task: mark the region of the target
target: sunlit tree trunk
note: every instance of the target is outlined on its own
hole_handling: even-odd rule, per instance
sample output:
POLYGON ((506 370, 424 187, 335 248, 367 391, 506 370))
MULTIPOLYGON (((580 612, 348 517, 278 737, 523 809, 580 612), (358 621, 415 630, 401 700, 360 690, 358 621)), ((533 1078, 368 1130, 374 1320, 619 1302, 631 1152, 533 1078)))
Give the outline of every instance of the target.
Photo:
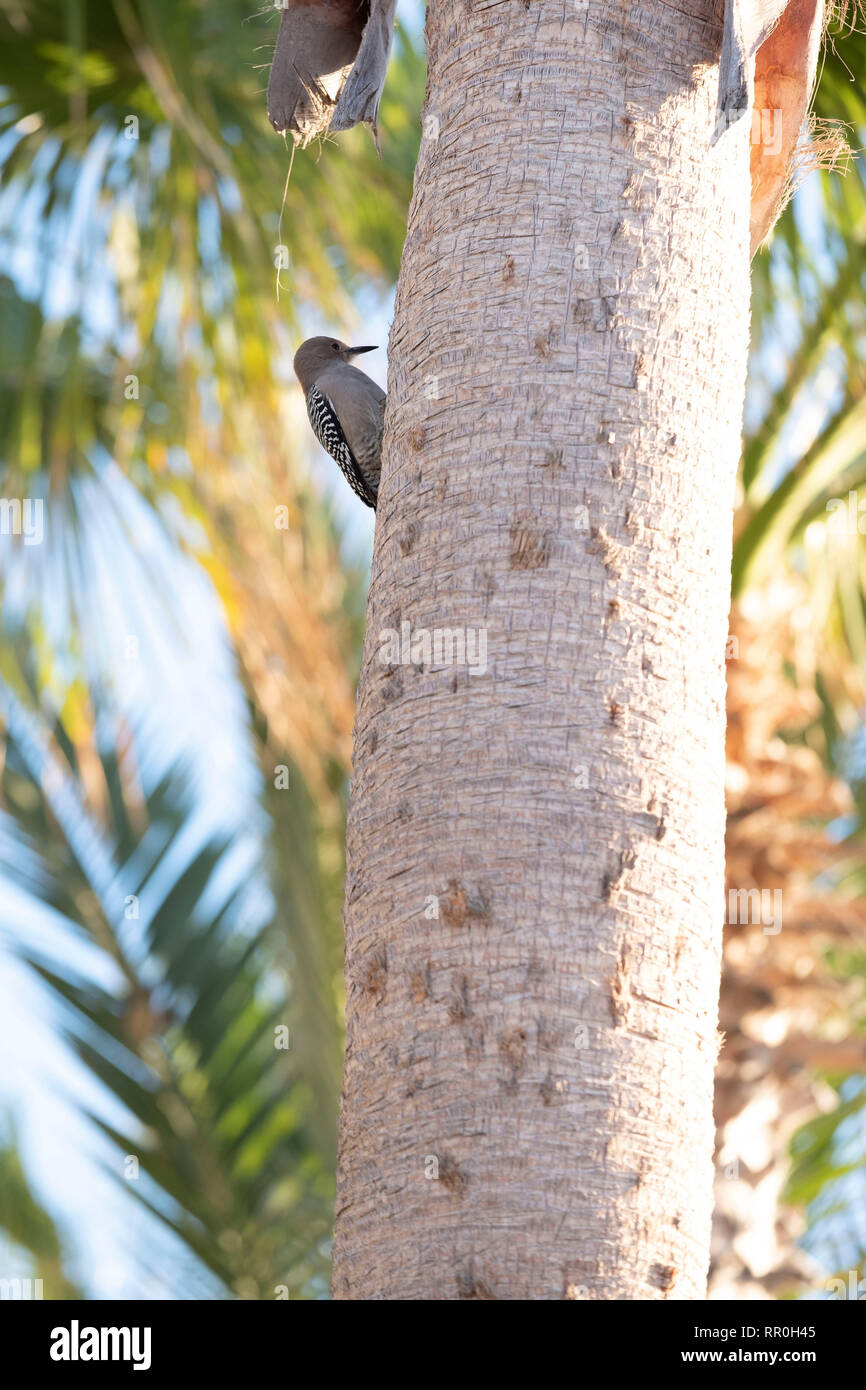
POLYGON ((712 1095, 723 900, 724 667, 733 502, 748 336, 749 122, 740 121, 712 146, 720 34, 714 0, 675 5, 536 0, 489 6, 432 0, 428 9, 429 84, 422 143, 390 346, 389 411, 355 740, 346 904, 348 1017, 334 1275, 337 1298, 691 1299, 704 1297, 712 1188, 712 1095), (425 652, 424 631, 459 629, 451 655, 425 652))

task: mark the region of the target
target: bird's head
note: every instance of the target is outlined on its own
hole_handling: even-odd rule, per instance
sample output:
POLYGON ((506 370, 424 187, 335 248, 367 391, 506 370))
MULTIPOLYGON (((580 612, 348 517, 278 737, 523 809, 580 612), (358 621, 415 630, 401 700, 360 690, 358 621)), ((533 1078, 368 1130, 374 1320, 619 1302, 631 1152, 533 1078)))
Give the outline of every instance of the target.
POLYGON ((318 336, 306 340, 298 349, 294 356, 293 367, 305 393, 325 369, 337 362, 350 363, 355 356, 374 350, 376 345, 352 347, 333 337, 318 336))

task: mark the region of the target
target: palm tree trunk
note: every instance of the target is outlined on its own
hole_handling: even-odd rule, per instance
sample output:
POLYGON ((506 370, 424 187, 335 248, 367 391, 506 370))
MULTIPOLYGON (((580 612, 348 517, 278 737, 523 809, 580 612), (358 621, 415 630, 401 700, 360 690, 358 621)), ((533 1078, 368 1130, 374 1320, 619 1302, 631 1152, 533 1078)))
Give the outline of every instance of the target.
POLYGON ((724 659, 729 590, 732 510, 748 338, 749 131, 742 120, 712 146, 720 41, 714 0, 689 5, 537 1, 483 7, 433 0, 428 9, 429 93, 391 341, 386 445, 356 728, 346 905, 348 1019, 333 1290, 338 1298, 693 1299, 705 1296, 712 1186, 712 1105, 723 892, 724 659), (459 629, 452 652, 424 648, 433 629, 459 629))

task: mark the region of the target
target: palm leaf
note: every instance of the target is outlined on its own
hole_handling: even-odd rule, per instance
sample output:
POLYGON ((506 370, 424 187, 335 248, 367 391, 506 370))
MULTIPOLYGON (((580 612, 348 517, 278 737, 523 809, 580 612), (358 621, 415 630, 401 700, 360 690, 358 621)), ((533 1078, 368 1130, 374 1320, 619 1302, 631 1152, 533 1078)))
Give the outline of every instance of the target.
MULTIPOLYGON (((273 1047, 274 1025, 297 1026, 272 922, 244 926, 242 896, 215 883, 225 868, 226 846, 207 838, 176 873, 152 915, 128 923, 113 885, 122 881, 144 905, 148 880, 162 862, 162 839, 155 840, 150 863, 141 851, 147 837, 139 833, 132 863, 116 861, 105 827, 95 823, 74 770, 63 762, 58 739, 34 732, 35 718, 8 689, 3 695, 8 750, 3 790, 25 778, 44 801, 42 812, 66 842, 66 858, 40 862, 38 841, 19 828, 16 840, 27 844, 33 884, 66 879, 65 892, 43 892, 44 899, 89 904, 76 921, 115 968, 116 989, 101 984, 84 967, 49 961, 23 943, 17 949, 57 1000, 67 1044, 129 1118, 123 1129, 94 1112, 91 1119, 117 1147, 116 1180, 131 1187, 124 1161, 136 1157, 141 1175, 136 1193, 184 1239, 190 1251, 235 1295, 269 1298, 276 1284, 295 1285, 298 1246, 313 1251, 328 1231, 328 1156, 316 1145, 308 1117, 315 1105, 333 1105, 334 1096, 313 1095, 292 1054, 273 1047), (194 983, 187 967, 192 954, 197 958, 194 983), (282 1222, 274 1224, 273 1207, 279 1208, 282 1222)), ((128 810, 131 819, 173 818, 176 839, 189 813, 179 785, 163 781, 152 801, 128 810)), ((310 1278, 308 1262, 302 1262, 304 1285, 310 1278)))

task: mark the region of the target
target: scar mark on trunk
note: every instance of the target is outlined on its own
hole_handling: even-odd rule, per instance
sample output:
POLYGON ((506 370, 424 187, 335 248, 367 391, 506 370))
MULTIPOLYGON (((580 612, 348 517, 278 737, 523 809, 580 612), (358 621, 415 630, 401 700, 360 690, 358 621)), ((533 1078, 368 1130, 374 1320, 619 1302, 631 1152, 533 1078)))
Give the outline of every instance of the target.
POLYGON ((656 1287, 667 1293, 675 1286, 678 1271, 675 1265, 655 1263, 650 1270, 650 1282, 656 1287))
POLYGON ((604 332, 615 326, 616 314, 616 300, 612 295, 603 297, 593 297, 577 299, 574 308, 574 320, 577 325, 591 330, 595 332, 604 332))
POLYGON ((401 553, 405 557, 412 551, 417 537, 418 531, 415 523, 409 523, 404 529, 398 537, 398 542, 401 553))
POLYGON ((468 1184, 468 1177, 466 1173, 450 1155, 446 1154, 439 1161, 438 1180, 446 1190, 456 1197, 462 1198, 468 1184))
POLYGON ((517 1077, 525 1064, 527 1036, 525 1030, 519 1027, 514 1027, 502 1033, 499 1038, 498 1049, 509 1069, 508 1084, 512 1086, 516 1084, 517 1077))
POLYGON ((545 457, 539 466, 543 467, 550 468, 552 472, 557 472, 564 469, 564 450, 561 448, 551 448, 546 451, 545 457))
POLYGON ((636 854, 634 849, 620 852, 616 869, 611 873, 605 874, 602 887, 603 900, 614 905, 623 889, 625 879, 629 870, 633 868, 636 862, 636 854))
POLYGON ((430 997, 430 967, 429 962, 424 969, 414 971, 410 978, 410 991, 413 1002, 420 1005, 430 997))
POLYGON ((493 1292, 489 1283, 485 1280, 478 1277, 470 1270, 459 1272, 456 1277, 458 1296, 461 1300, 497 1300, 497 1295, 493 1292))
POLYGON ((613 1021, 618 1028, 627 1024, 631 1003, 631 991, 627 973, 626 949, 623 945, 617 962, 615 971, 611 984, 611 993, 610 998, 613 1021))
POLYGON ((463 976, 458 984, 452 992, 448 1008, 448 1015, 451 1020, 459 1023, 465 1021, 472 1012, 469 1000, 469 983, 467 977, 463 976))
POLYGON ((377 1004, 384 998, 387 982, 387 952, 383 949, 371 954, 360 963, 356 972, 356 982, 361 991, 377 1004))
POLYGON ((455 878, 448 881, 448 895, 442 898, 440 908, 442 920, 450 927, 462 928, 473 923, 488 920, 490 913, 490 905, 484 893, 477 889, 470 894, 455 878))
POLYGON ((401 670, 397 668, 386 668, 382 688, 382 697, 385 702, 390 702, 398 698, 403 693, 403 679, 401 670))
POLYGON ((619 575, 621 563, 620 556, 620 548, 616 541, 610 536, 604 527, 590 527, 588 547, 591 552, 599 555, 606 570, 613 576, 619 575))
POLYGON ((530 514, 522 514, 514 519, 509 531, 511 544, 510 565, 511 570, 530 570, 544 568, 549 564, 552 547, 550 532, 539 533, 537 526, 537 518, 530 514))
POLYGON ((611 698, 608 705, 609 717, 609 721, 613 725, 626 729, 630 722, 630 712, 628 706, 620 703, 616 699, 611 698))
POLYGON ((562 1104, 569 1089, 569 1084, 567 1078, 555 1078, 549 1071, 539 1089, 544 1106, 549 1106, 557 1103, 562 1104))
POLYGON ((655 793, 649 797, 646 807, 648 815, 654 818, 656 823, 654 833, 656 840, 661 841, 667 833, 669 807, 666 803, 659 806, 655 793))

